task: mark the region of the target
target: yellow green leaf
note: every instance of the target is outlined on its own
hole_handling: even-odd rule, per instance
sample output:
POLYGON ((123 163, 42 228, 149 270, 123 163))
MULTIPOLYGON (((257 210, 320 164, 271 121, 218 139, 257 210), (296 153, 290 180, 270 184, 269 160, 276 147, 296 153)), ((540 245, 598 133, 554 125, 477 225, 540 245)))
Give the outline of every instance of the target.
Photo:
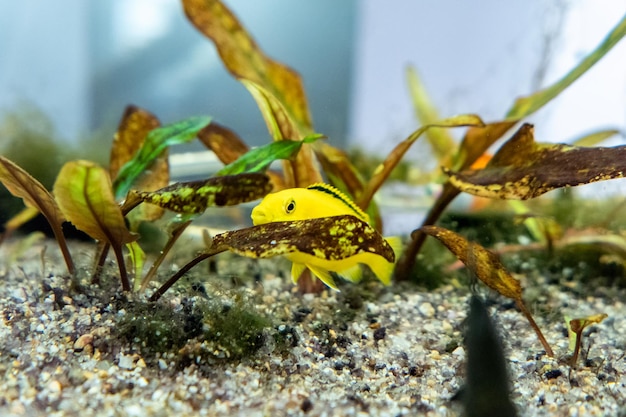
POLYGON ((588 133, 583 136, 576 139, 572 141, 572 145, 577 146, 586 147, 595 146, 600 143, 611 137, 618 135, 625 136, 620 130, 614 129, 605 129, 589 133, 588 133))
POLYGON ((84 160, 68 161, 62 168, 54 185, 54 194, 61 210, 67 219, 75 225, 77 229, 81 230, 96 240, 110 244, 115 253, 120 271, 120 277, 124 291, 131 291, 126 271, 124 258, 122 252, 122 246, 135 240, 137 236, 131 233, 126 226, 121 210, 115 200, 109 175, 107 171, 93 162, 84 160))
POLYGON ((138 243, 136 241, 125 244, 128 250, 134 273, 133 286, 133 291, 137 291, 141 285, 141 279, 144 265, 145 261, 145 253, 138 243))
POLYGON ((121 211, 114 198, 109 175, 104 169, 91 161, 78 160, 66 163, 61 170, 54 185, 54 194, 65 217, 78 228, 96 240, 112 243, 117 242, 124 244, 134 241, 137 237, 130 233, 126 227, 121 211))
POLYGON ((51 193, 38 181, 29 174, 23 169, 5 157, 0 156, 0 181, 7 189, 11 194, 22 199, 27 207, 34 208, 43 214, 50 225, 64 257, 69 273, 74 274, 75 268, 64 237, 61 224, 65 221, 65 217, 51 193))

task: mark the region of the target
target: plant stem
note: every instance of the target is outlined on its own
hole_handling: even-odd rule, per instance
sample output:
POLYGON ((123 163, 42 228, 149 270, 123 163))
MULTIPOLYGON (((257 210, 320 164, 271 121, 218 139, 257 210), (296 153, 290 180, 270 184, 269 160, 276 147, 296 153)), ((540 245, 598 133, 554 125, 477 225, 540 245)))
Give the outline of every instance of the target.
POLYGON ((531 326, 537 335, 546 352, 547 356, 554 357, 554 354, 550 346, 545 338, 542 333, 540 329, 534 320, 531 314, 528 310, 523 302, 521 298, 515 300, 517 306, 522 312, 525 316, 529 322, 531 326))
POLYGON ((68 271, 70 275, 74 276, 76 272, 75 266, 68 248, 66 240, 62 230, 61 225, 51 222, 49 222, 52 228, 53 233, 57 241, 67 267, 68 271))
POLYGON ((165 258, 168 254, 175 243, 182 234, 185 229, 191 224, 191 219, 181 224, 174 230, 165 246, 155 261, 150 268, 146 275, 143 279, 139 291, 141 292, 145 290, 151 281, 165 258))
POLYGON ((180 269, 157 290, 148 300, 152 302, 156 301, 173 285, 185 274, 196 265, 206 259, 214 255, 215 253, 208 252, 206 253, 202 253, 193 259, 180 269))
POLYGON ((128 277, 127 272, 124 256, 123 255, 122 246, 118 244, 114 244, 116 245, 112 245, 113 250, 115 254, 119 269, 120 273, 120 277, 123 291, 130 292, 131 290, 130 282, 128 277))
POLYGON ((576 334, 576 340, 575 347, 571 360, 570 367, 575 368, 576 367, 576 363, 578 359, 580 349, 582 341, 582 329, 580 329, 580 331, 575 332, 576 334))
POLYGON ((91 283, 97 285, 100 281, 100 276, 110 248, 110 244, 105 242, 99 242, 99 253, 97 257, 97 261, 94 267, 91 283))

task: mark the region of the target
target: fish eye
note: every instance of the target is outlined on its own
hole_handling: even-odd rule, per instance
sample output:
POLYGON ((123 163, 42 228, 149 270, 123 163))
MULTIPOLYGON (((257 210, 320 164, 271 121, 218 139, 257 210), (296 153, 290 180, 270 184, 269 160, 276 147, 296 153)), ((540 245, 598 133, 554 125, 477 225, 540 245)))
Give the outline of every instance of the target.
POLYGON ((294 200, 290 200, 286 206, 286 208, 285 209, 287 214, 288 214, 292 213, 295 209, 295 202, 294 200))

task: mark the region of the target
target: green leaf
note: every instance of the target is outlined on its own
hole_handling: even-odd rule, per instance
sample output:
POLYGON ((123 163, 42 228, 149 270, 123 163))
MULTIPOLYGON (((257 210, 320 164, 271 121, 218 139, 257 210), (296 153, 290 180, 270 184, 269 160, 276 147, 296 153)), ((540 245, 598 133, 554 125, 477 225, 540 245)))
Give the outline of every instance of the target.
POLYGON ((252 149, 232 163, 225 166, 215 176, 242 174, 243 173, 264 172, 270 165, 273 162, 280 159, 285 160, 290 160, 295 157, 304 143, 311 143, 326 136, 320 134, 313 134, 305 137, 302 141, 286 140, 276 141, 257 148, 252 149))
POLYGON ((160 154, 170 146, 185 143, 194 139, 200 130, 210 124, 211 118, 207 116, 201 116, 199 117, 192 117, 185 120, 157 128, 151 131, 146 138, 144 143, 134 157, 121 168, 113 184, 116 198, 122 198, 127 194, 136 179, 158 158, 160 154))
POLYGON ((603 57, 612 47, 626 35, 626 15, 618 24, 607 36, 595 50, 584 58, 581 62, 562 78, 552 85, 528 96, 517 99, 513 106, 506 115, 507 119, 513 119, 518 120, 528 116, 536 111, 559 94, 581 76, 603 57))

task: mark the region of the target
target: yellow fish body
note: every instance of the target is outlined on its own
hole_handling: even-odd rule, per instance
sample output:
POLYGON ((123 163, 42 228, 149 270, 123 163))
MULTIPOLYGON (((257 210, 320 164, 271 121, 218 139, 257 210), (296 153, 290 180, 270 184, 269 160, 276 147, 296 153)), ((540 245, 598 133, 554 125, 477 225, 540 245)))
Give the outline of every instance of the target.
MULTIPOLYGON (((305 188, 296 188, 288 189, 267 195, 253 210, 251 215, 254 225, 283 221, 291 221, 343 215, 352 215, 369 224, 369 216, 365 213, 350 199, 334 187, 323 183, 317 183, 305 188)), ((362 253, 340 260, 328 260, 316 257, 312 255, 299 252, 295 252, 285 256, 293 263, 291 273, 294 284, 307 267, 330 288, 337 289, 330 272, 334 272, 338 275, 353 282, 360 281, 362 274, 359 264, 365 264, 372 270, 379 280, 387 286, 390 282, 394 264, 386 260, 383 256, 372 253, 362 253)), ((398 255, 401 242, 399 238, 386 239, 398 255)))

